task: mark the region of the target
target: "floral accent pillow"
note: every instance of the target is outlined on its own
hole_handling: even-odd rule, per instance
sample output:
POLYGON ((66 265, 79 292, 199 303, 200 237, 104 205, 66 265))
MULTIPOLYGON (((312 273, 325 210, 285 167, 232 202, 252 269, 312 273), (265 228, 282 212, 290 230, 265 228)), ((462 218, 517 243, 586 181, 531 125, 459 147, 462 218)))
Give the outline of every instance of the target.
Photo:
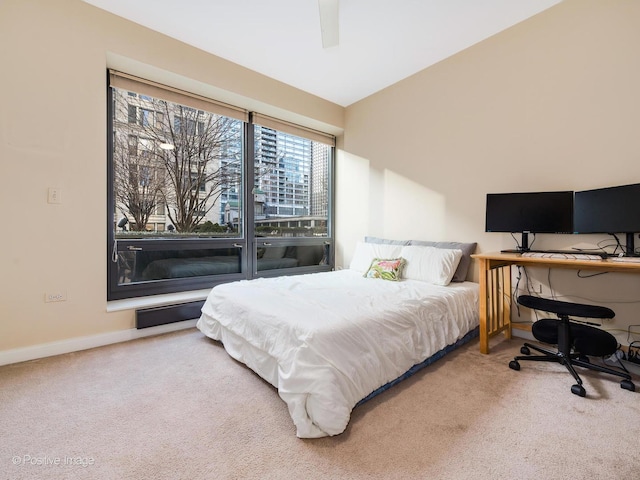
POLYGON ((370 267, 364 275, 367 278, 379 278, 384 280, 397 281, 401 279, 403 270, 406 262, 405 262, 404 258, 384 259, 374 258, 370 265, 370 267))

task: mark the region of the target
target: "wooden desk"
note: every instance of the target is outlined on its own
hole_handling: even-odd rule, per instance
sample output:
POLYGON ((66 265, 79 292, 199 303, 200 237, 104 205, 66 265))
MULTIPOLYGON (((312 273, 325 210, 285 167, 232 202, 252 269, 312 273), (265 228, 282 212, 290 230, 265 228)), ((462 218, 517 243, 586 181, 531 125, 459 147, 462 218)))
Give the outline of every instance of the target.
POLYGON ((601 260, 581 260, 533 257, 524 257, 520 254, 501 253, 472 254, 471 256, 479 261, 479 277, 480 293, 479 316, 480 329, 479 333, 481 353, 489 353, 489 338, 503 332, 509 340, 512 332, 511 313, 512 294, 511 279, 511 265, 535 267, 615 272, 640 273, 640 263, 615 262, 609 259, 601 260))

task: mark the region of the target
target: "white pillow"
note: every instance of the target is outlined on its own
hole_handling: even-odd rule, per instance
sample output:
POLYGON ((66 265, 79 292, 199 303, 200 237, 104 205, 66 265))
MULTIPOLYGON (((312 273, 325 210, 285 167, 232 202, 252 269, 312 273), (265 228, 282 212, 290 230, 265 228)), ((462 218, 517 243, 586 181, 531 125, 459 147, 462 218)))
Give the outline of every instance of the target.
POLYGON ((400 252, 403 247, 401 245, 381 244, 358 242, 355 249, 349 268, 358 272, 365 273, 369 268, 372 262, 375 258, 382 259, 391 259, 400 257, 400 252))
POLYGON ((407 279, 422 281, 437 285, 449 285, 462 256, 462 250, 444 249, 428 246, 409 246, 403 246, 400 254, 406 261, 403 277, 407 279))

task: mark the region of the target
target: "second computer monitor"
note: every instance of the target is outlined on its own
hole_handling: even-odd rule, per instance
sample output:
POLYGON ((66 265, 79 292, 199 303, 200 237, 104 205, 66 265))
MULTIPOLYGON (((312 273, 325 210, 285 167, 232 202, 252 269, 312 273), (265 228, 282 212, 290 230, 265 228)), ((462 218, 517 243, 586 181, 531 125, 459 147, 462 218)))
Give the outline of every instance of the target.
POLYGON ((629 255, 635 255, 634 240, 635 233, 640 232, 640 183, 603 188, 575 192, 574 203, 574 233, 583 233, 626 234, 626 248, 624 254, 629 255))

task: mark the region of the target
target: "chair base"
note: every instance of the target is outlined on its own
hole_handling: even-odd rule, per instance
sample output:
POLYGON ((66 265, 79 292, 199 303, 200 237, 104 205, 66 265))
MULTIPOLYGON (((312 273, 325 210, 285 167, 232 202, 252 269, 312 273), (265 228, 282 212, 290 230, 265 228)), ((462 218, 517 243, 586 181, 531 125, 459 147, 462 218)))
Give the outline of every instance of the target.
POLYGON ((515 370, 520 370, 520 361, 540 361, 561 363, 571 374, 577 383, 571 387, 571 392, 583 398, 586 394, 581 379, 573 366, 585 368, 617 376, 623 378, 620 384, 621 388, 635 392, 635 387, 628 372, 591 364, 588 356, 598 356, 602 357, 613 354, 617 348, 618 344, 614 336, 608 332, 587 325, 571 322, 570 316, 585 318, 596 318, 600 319, 613 318, 616 314, 610 309, 605 307, 546 299, 523 294, 518 299, 519 304, 532 309, 554 313, 558 316, 558 320, 542 319, 535 322, 532 327, 532 333, 537 340, 548 344, 557 345, 557 351, 552 351, 526 342, 520 352, 525 356, 517 356, 509 363, 509 367, 515 370), (531 350, 535 350, 542 354, 530 356, 531 350))
POLYGON ((586 396, 586 392, 582 384, 582 380, 573 366, 585 368, 603 373, 609 374, 623 378, 620 385, 624 389, 631 391, 635 391, 635 386, 631 380, 631 375, 625 372, 590 363, 589 358, 585 355, 578 352, 571 352, 565 353, 561 351, 552 351, 529 343, 525 343, 521 349, 522 356, 517 356, 509 363, 509 367, 514 370, 520 370, 520 361, 528 361, 553 362, 562 364, 569 371, 577 383, 571 387, 572 393, 582 397, 586 396), (530 350, 535 350, 543 355, 530 355, 530 350))

